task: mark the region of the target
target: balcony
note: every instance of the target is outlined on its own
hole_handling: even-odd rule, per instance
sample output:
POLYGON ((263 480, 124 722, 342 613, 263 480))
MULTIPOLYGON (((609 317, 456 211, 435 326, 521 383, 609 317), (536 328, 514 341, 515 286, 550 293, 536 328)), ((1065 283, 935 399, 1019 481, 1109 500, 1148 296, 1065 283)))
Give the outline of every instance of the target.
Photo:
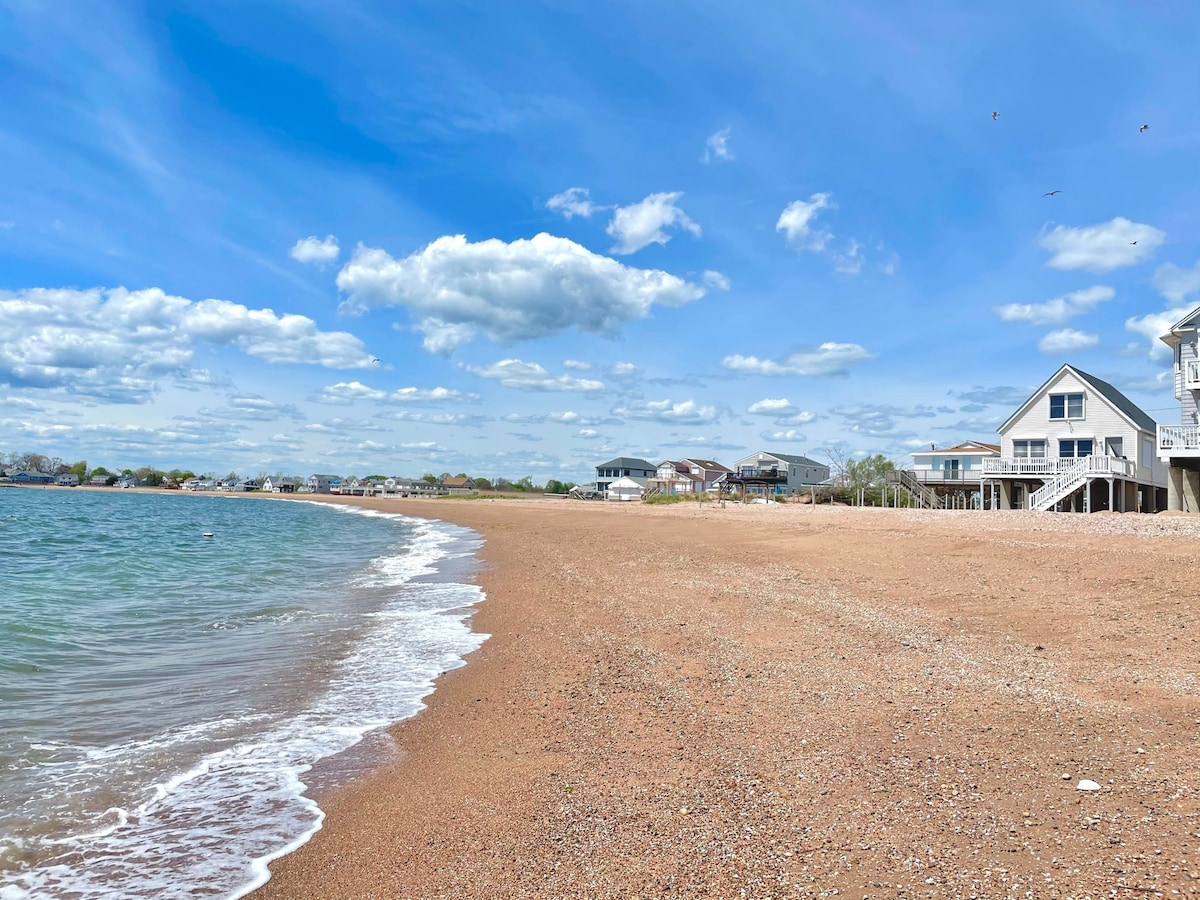
POLYGON ((972 484, 977 487, 980 479, 981 470, 977 468, 966 469, 960 468, 952 468, 948 469, 913 469, 909 471, 915 480, 923 484, 948 484, 955 485, 972 484))
POLYGON ((1182 378, 1184 390, 1200 390, 1200 360, 1186 360, 1183 364, 1182 378))
POLYGON ((1157 442, 1159 455, 1164 458, 1175 457, 1200 457, 1200 425, 1182 425, 1178 426, 1164 425, 1157 425, 1157 442))
POLYGON ((754 483, 785 483, 788 479, 788 473, 786 468, 782 469, 775 467, 770 468, 758 467, 739 467, 737 471, 729 474, 726 478, 726 482, 737 483, 747 482, 754 483))
MULTIPOLYGON (((1066 458, 1048 457, 1035 458, 1019 457, 984 458, 982 473, 984 477, 1032 477, 1042 479, 1050 479, 1079 462, 1079 458, 1070 457, 1066 458)), ((1133 462, 1117 457, 1094 455, 1081 458, 1087 460, 1086 475, 1090 477, 1115 477, 1135 478, 1136 468, 1133 462)))

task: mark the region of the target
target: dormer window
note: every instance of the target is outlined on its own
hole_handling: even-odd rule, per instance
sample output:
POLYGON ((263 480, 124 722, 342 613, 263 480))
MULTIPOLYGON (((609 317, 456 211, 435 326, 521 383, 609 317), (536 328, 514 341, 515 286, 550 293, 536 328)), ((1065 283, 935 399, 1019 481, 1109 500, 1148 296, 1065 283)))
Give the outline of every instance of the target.
POLYGON ((1084 393, 1070 393, 1068 394, 1053 394, 1049 395, 1050 407, 1050 420, 1079 419, 1084 419, 1084 393))

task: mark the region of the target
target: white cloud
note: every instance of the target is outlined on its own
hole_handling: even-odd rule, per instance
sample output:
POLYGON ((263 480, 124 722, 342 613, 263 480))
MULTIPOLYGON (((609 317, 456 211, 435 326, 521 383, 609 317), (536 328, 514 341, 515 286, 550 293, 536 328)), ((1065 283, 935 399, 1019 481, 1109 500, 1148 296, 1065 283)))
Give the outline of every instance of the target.
POLYGON ((786 430, 764 431, 760 433, 761 439, 769 443, 798 442, 802 443, 807 442, 806 436, 802 433, 794 429, 788 429, 786 430))
POLYGON ((572 187, 550 198, 545 205, 550 210, 561 213, 567 221, 576 215, 587 219, 597 211, 612 208, 595 204, 590 198, 590 193, 587 188, 577 187, 572 187))
POLYGON ((728 126, 707 137, 704 154, 702 158, 702 162, 727 161, 736 158, 728 146, 728 140, 732 128, 728 126))
POLYGON ((1189 269, 1184 269, 1169 262, 1159 267, 1154 274, 1151 281, 1153 287, 1172 304, 1180 307, 1191 295, 1200 294, 1200 260, 1189 269))
POLYGON ((416 328, 425 334, 425 348, 446 355, 481 332, 499 344, 554 335, 571 328, 613 337, 625 322, 647 317, 654 305, 679 306, 704 296, 703 288, 660 270, 633 268, 592 252, 570 240, 543 233, 508 243, 494 239, 469 244, 463 235, 441 237, 413 255, 398 261, 382 250, 359 246, 337 277, 338 287, 349 295, 342 305, 344 311, 361 312, 374 307, 404 306, 419 322, 416 328))
POLYGON ((1064 324, 1074 316, 1092 311, 1099 303, 1112 299, 1116 292, 1109 286, 1098 285, 1086 289, 1069 293, 1039 304, 1008 304, 994 308, 994 312, 1004 321, 1022 321, 1040 325, 1051 324, 1064 324))
POLYGON ((342 369, 369 367, 371 358, 358 338, 346 332, 322 332, 309 317, 277 314, 269 309, 253 309, 223 300, 190 301, 153 288, 131 292, 123 288, 79 290, 35 288, 14 293, 0 292, 0 382, 15 386, 63 390, 105 397, 116 402, 140 402, 158 391, 157 379, 165 375, 187 377, 196 344, 230 347, 270 363, 302 363, 342 369))
POLYGON ((855 275, 860 273, 865 261, 861 251, 863 245, 856 240, 850 239, 844 252, 834 252, 832 257, 836 271, 843 274, 855 275))
POLYGON ((819 376, 844 374, 849 366, 874 358, 876 354, 870 352, 858 344, 827 342, 812 350, 800 350, 779 361, 762 359, 752 356, 732 355, 724 358, 721 363, 723 367, 740 374, 772 376, 801 375, 806 376, 819 376))
POLYGON ((1110 222, 1080 228, 1056 227, 1050 231, 1043 231, 1039 238, 1039 244, 1053 254, 1046 265, 1052 268, 1063 270, 1082 269, 1095 272, 1107 272, 1114 269, 1139 263, 1150 257, 1156 249, 1165 242, 1166 233, 1147 224, 1136 223, 1118 216, 1110 222))
POLYGON ((698 237, 701 233, 701 228, 674 204, 684 195, 680 192, 653 193, 639 203, 617 208, 606 229, 607 233, 617 241, 611 252, 623 255, 633 253, 652 243, 666 244, 671 238, 663 229, 677 227, 688 231, 698 237))
POLYGON ((479 399, 479 395, 441 387, 430 389, 422 389, 414 387, 406 387, 389 392, 369 387, 357 381, 339 383, 325 387, 315 398, 316 402, 330 404, 347 404, 359 400, 382 402, 415 403, 475 402, 479 399))
POLYGON ((788 399, 784 398, 773 399, 767 398, 755 402, 750 405, 747 412, 752 414, 773 415, 783 415, 795 413, 797 410, 788 399))
POLYGON ((589 428, 582 428, 572 437, 585 440, 594 440, 602 438, 602 436, 597 430, 589 428))
POLYGON ((303 263, 311 263, 321 266, 327 265, 337 260, 340 250, 338 239, 333 235, 328 235, 322 240, 312 236, 298 240, 289 251, 289 255, 294 259, 303 263))
POLYGON ((776 232, 784 232, 788 243, 797 249, 819 252, 824 251, 828 242, 833 236, 830 232, 822 230, 814 230, 812 226, 815 218, 823 210, 836 208, 829 193, 814 193, 807 202, 798 200, 788 205, 781 214, 776 225, 776 232))
POLYGON ((566 375, 552 376, 540 364, 525 362, 518 359, 505 359, 491 365, 482 367, 466 366, 467 371, 479 377, 495 380, 506 387, 527 391, 560 391, 593 393, 605 390, 603 382, 592 379, 581 379, 566 375))
POLYGON ((1138 317, 1131 317, 1126 320, 1125 325, 1126 330, 1139 334, 1149 342, 1148 354, 1151 359, 1158 362, 1170 361, 1172 354, 1170 347, 1159 339, 1167 334, 1172 326, 1190 311, 1190 307, 1179 307, 1138 317))
POLYGON ((563 367, 569 369, 579 371, 589 371, 593 368, 593 364, 590 362, 572 359, 563 360, 563 367))
POLYGON ((609 376, 615 379, 622 380, 629 380, 638 377, 641 372, 640 368, 633 363, 620 361, 611 365, 608 370, 609 376))
POLYGON ((1039 342, 1038 346, 1041 351, 1047 353, 1059 353, 1075 351, 1096 346, 1099 342, 1099 336, 1068 328, 1065 328, 1047 333, 1039 342))
POLYGON ((462 426, 478 428, 493 420, 490 416, 449 413, 429 413, 403 410, 378 413, 381 417, 398 421, 447 426, 462 426))
POLYGON ((731 285, 728 277, 717 271, 711 270, 707 270, 703 272, 702 279, 705 285, 713 289, 722 290, 729 290, 731 285))
POLYGON ((716 406, 702 406, 691 400, 676 403, 670 400, 660 401, 637 401, 612 409, 613 415, 628 419, 651 421, 665 424, 688 425, 701 425, 714 423, 720 418, 716 406))

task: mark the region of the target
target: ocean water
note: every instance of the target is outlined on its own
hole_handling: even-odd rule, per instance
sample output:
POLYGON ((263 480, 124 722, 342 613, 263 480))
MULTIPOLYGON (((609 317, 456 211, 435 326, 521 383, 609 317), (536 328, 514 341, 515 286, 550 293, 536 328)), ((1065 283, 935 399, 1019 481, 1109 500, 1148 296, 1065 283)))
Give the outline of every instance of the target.
POLYGON ((471 606, 483 597, 469 579, 479 541, 472 532, 451 525, 325 504, 216 495, 182 495, 0 488, 0 900, 32 898, 239 898, 267 879, 267 862, 304 843, 320 826, 322 811, 304 792, 313 766, 355 746, 366 736, 419 710, 437 675, 456 666, 487 637, 470 630, 471 606))

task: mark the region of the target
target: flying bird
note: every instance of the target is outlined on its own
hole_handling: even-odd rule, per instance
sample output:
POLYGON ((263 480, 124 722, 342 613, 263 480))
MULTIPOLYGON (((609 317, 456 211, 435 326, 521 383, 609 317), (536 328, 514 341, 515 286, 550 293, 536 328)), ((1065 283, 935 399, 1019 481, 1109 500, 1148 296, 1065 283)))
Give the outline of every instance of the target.
POLYGON ((1136 240, 1132 242, 1130 242, 1130 245, 1137 245, 1138 243, 1138 241, 1136 240))
POLYGON ((1139 127, 1139 132, 1144 132, 1149 129, 1150 126, 1148 124, 1144 124, 1139 127))
POLYGON ((381 362, 380 358, 375 357, 371 359, 372 364, 376 364, 381 362))
POLYGON ((1053 196, 1063 191, 1059 189, 1047 192, 1042 195, 1044 197, 1053 196))
POLYGON ((993 121, 998 119, 999 115, 999 111, 994 111, 991 113, 991 117, 993 121))

